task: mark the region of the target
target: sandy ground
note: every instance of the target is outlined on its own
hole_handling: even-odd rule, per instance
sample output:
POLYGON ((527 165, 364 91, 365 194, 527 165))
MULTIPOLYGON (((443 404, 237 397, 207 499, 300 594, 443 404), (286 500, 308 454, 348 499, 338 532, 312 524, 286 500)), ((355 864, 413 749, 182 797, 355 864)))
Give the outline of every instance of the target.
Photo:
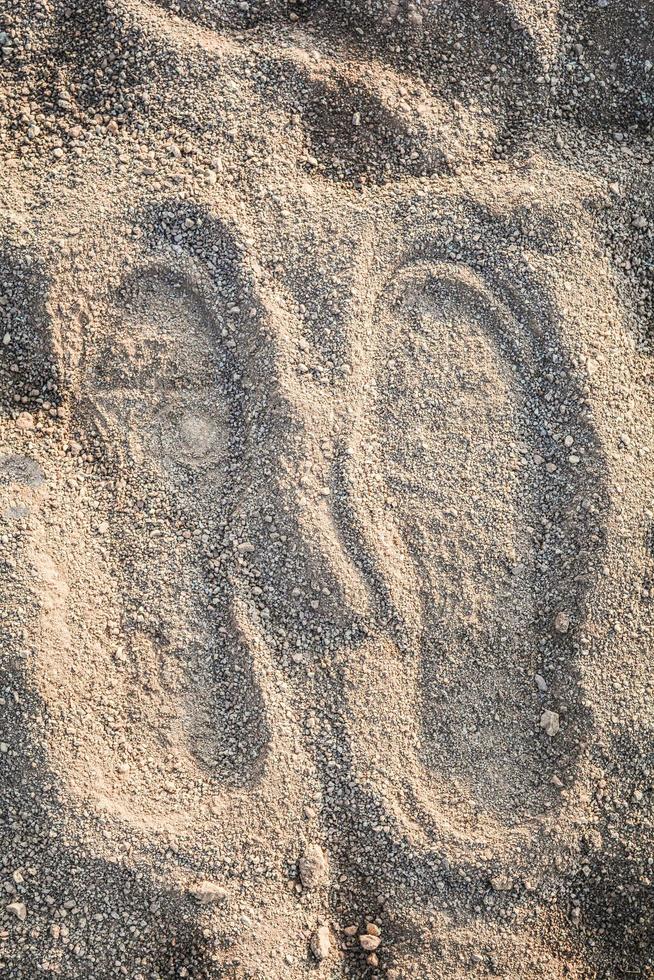
POLYGON ((0 977, 76 980, 207 978, 613 978, 654 976, 654 424, 652 303, 654 283, 654 7, 643 0, 178 0, 0 0, 0 882, 0 977))

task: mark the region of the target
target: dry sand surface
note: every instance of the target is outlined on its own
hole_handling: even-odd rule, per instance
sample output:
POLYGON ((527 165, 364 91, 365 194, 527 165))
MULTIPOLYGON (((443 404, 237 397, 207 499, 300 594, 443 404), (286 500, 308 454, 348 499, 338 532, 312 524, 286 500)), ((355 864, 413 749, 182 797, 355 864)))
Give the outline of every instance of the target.
POLYGON ((172 980, 176 978, 605 978, 654 977, 654 329, 654 5, 645 0, 0 0, 0 883, 0 976, 9 980, 172 980))

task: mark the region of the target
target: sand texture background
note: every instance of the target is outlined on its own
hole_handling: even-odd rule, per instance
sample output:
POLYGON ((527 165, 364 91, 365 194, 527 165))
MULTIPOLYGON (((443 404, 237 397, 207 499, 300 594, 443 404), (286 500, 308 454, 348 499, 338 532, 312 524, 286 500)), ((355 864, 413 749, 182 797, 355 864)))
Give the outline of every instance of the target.
POLYGON ((629 0, 0 0, 0 885, 0 977, 75 980, 206 978, 613 978, 654 976, 654 428, 652 300, 654 285, 654 6, 629 0))

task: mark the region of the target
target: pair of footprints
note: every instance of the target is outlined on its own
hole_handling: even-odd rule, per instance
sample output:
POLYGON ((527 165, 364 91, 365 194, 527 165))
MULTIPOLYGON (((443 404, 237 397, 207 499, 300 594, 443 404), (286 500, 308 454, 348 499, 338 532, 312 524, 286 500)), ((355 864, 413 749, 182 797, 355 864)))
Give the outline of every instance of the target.
MULTIPOLYGON (((360 577, 368 597, 369 638, 353 649, 337 679, 348 751, 339 754, 347 785, 360 784, 392 822, 426 839, 444 835, 467 838, 515 827, 552 804, 551 774, 574 773, 579 705, 574 703, 574 628, 564 634, 551 630, 557 612, 579 622, 583 574, 594 541, 587 487, 593 484, 595 437, 589 422, 576 411, 577 394, 554 328, 540 321, 528 292, 497 280, 492 288, 465 264, 435 261, 404 265, 376 301, 371 324, 375 336, 355 370, 360 376, 339 392, 339 442, 348 448, 331 471, 329 567, 335 582, 343 570, 360 577), (556 745, 538 728, 540 711, 569 702, 556 745), (555 688, 544 694, 533 684, 537 672, 555 688)), ((103 431, 106 449, 120 453, 127 464, 146 470, 157 502, 174 499, 178 511, 209 519, 246 489, 237 456, 254 458, 237 393, 245 377, 218 354, 223 344, 200 287, 159 267, 142 276, 131 305, 118 312, 112 330, 87 338, 80 403, 103 431)), ((272 660, 265 653, 265 628, 243 626, 236 648, 224 637, 243 614, 232 609, 231 627, 206 614, 198 566, 176 561, 156 544, 123 577, 122 588, 153 596, 158 629, 134 640, 132 654, 152 700, 131 716, 132 743, 151 758, 183 745, 188 769, 208 770, 218 785, 236 765, 245 795, 275 777, 275 711, 267 701, 272 660)), ((161 771, 154 769, 150 811, 158 808, 161 771)), ((95 677, 86 695, 102 706, 105 695, 95 677)), ((231 314, 247 332, 245 312, 234 307, 231 314)), ((302 688, 301 669, 292 680, 302 688)))

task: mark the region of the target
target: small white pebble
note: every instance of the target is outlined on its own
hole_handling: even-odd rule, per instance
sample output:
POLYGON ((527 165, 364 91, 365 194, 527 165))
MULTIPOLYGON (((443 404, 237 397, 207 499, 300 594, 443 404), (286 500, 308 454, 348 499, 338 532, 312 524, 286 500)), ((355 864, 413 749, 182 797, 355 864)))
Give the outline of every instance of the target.
POLYGON ((7 911, 11 912, 21 921, 25 921, 27 913, 27 911, 25 903, 18 901, 16 901, 11 903, 6 906, 7 911))

